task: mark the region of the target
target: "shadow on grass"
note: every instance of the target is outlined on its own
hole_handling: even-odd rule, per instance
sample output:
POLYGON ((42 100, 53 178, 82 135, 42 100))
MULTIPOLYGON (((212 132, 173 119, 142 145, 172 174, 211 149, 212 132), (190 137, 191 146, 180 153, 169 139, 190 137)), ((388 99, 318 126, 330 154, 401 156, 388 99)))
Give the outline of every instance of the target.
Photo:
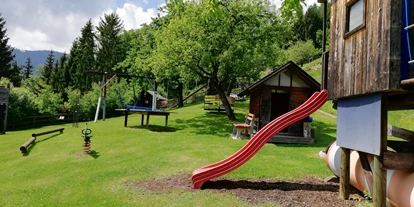
MULTIPOLYGON (((191 119, 176 119, 175 122, 176 126, 180 129, 184 129, 189 128, 195 129, 195 134, 212 135, 225 136, 231 134, 233 129, 231 124, 232 122, 227 118, 226 113, 210 113, 206 112, 206 114, 195 117, 191 119)), ((235 113, 235 115, 240 122, 244 118, 245 114, 239 113, 235 113)))
POLYGON ((100 157, 99 152, 98 152, 94 150, 90 151, 90 154, 89 155, 95 159, 99 158, 100 157))
POLYGON ((55 134, 44 139, 37 141, 38 139, 37 137, 36 140, 32 142, 33 143, 29 145, 26 149, 27 151, 25 153, 21 153, 24 155, 22 156, 28 156, 36 144, 46 141, 60 135, 60 132, 59 134, 55 134))
POLYGON ((282 181, 278 182, 270 182, 260 181, 256 182, 243 180, 234 181, 230 180, 218 180, 216 181, 208 181, 202 185, 202 189, 224 189, 228 190, 237 189, 263 190, 270 190, 293 191, 299 190, 314 191, 321 191, 338 192, 338 185, 324 184, 323 185, 317 184, 312 184, 304 183, 306 184, 282 181))
POLYGON ((148 127, 146 126, 128 126, 128 128, 135 129, 143 129, 148 130, 154 132, 175 132, 180 129, 175 128, 171 127, 160 126, 156 125, 149 125, 148 127))

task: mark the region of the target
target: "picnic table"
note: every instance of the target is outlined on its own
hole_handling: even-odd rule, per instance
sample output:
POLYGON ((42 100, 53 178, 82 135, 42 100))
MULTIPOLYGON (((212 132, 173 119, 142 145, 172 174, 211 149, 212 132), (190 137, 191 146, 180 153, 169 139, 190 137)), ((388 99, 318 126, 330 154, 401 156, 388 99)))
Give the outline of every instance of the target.
POLYGON ((128 117, 129 114, 140 114, 142 115, 141 120, 141 125, 144 125, 144 118, 145 114, 147 116, 146 121, 146 125, 148 128, 149 120, 151 115, 156 116, 165 116, 165 127, 169 126, 168 125, 168 117, 170 114, 170 112, 160 111, 152 111, 151 108, 143 108, 143 107, 139 109, 116 109, 116 111, 121 111, 125 113, 125 116, 124 127, 127 127, 128 117))

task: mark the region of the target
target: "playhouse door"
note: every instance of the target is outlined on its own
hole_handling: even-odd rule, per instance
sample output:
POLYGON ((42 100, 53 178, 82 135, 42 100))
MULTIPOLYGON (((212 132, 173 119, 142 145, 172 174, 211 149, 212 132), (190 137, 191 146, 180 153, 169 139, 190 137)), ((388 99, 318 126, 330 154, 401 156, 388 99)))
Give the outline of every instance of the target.
MULTIPOLYGON (((290 96, 289 93, 272 93, 271 112, 271 120, 272 120, 288 112, 289 112, 289 100, 290 96)), ((282 132, 288 132, 288 128, 286 128, 281 131, 282 132)))

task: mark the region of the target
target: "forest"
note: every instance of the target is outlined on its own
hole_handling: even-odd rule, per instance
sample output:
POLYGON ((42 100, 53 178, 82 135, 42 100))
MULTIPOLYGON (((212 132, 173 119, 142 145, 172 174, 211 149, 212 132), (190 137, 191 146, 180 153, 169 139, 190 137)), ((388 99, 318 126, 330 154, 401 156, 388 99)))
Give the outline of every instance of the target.
MULTIPOLYGON (((239 91, 289 60, 301 65, 321 56, 322 48, 323 6, 318 4, 310 5, 306 11, 294 10, 293 14, 279 9, 268 0, 242 1, 194 1, 170 0, 160 9, 161 13, 148 24, 144 24, 139 28, 128 31, 124 29, 122 20, 115 12, 102 16, 98 25, 93 25, 91 20, 87 21, 72 44, 69 54, 63 55, 57 60, 51 50, 44 64, 37 66, 38 74, 33 74, 34 68, 29 57, 24 63, 14 62, 13 49, 8 43, 6 19, 0 17, 0 85, 11 87, 9 102, 9 121, 19 121, 29 116, 46 115, 52 116, 57 113, 73 113, 75 103, 79 102, 79 120, 89 120, 93 118, 103 79, 99 73, 117 74, 130 74, 147 78, 127 78, 119 77, 108 87, 107 102, 107 116, 117 115, 114 109, 136 104, 141 91, 153 90, 153 83, 148 79, 155 79, 157 92, 166 98, 178 100, 178 106, 183 106, 183 97, 203 84, 209 84, 207 94, 218 94, 223 102, 228 119, 236 119, 226 98, 232 91, 239 91)), ((288 8, 290 0, 281 5, 288 8)), ((329 48, 329 34, 328 38, 326 47, 329 48)))

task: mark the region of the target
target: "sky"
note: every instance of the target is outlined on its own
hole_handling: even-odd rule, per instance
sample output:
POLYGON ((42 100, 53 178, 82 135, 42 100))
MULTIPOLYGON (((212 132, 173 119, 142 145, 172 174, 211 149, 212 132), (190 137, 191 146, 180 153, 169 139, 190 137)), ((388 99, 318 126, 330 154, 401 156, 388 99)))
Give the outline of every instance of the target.
MULTIPOLYGON (((69 53, 71 45, 75 38, 80 36, 80 30, 90 18, 94 25, 98 25, 101 17, 105 14, 114 12, 118 14, 122 20, 125 28, 127 30, 140 28, 142 24, 151 22, 151 17, 155 17, 159 13, 158 8, 164 4, 166 0, 1 0, 0 9, 1 16, 6 20, 6 24, 7 34, 10 39, 8 43, 13 47, 23 50, 51 50, 69 53)), ((308 6, 318 1, 316 0, 306 0, 308 6)), ((274 0, 276 5, 280 5, 280 0, 274 0)))

